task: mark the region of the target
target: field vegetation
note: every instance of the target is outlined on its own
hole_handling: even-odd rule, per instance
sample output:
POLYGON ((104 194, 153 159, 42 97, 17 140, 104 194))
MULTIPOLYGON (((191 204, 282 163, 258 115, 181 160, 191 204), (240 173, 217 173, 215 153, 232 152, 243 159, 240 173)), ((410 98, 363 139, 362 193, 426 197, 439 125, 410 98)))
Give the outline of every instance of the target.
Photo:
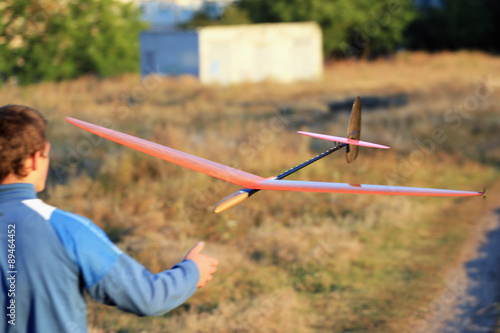
POLYGON ((94 332, 423 332, 444 285, 442 280, 460 257, 460 248, 475 229, 480 216, 498 204, 500 152, 500 76, 500 58, 479 53, 463 52, 433 54, 405 53, 374 61, 345 61, 328 64, 322 81, 283 85, 271 82, 230 86, 203 86, 191 77, 150 77, 142 81, 134 74, 102 80, 94 77, 22 87, 4 86, 0 91, 2 102, 28 105, 43 111, 50 123, 50 139, 53 146, 49 188, 41 195, 50 204, 88 217, 105 230, 113 241, 155 273, 173 266, 200 239, 207 241, 206 252, 221 259, 220 269, 212 282, 177 309, 160 318, 139 318, 89 300, 88 321, 94 332), (375 96, 379 102, 364 109, 362 139, 392 146, 388 152, 361 148, 359 158, 352 164, 346 164, 343 150, 295 174, 291 179, 478 190, 489 187, 487 201, 480 198, 431 198, 279 192, 262 192, 220 215, 211 214, 211 207, 238 187, 84 133, 63 120, 68 116, 100 124, 262 176, 273 176, 329 148, 329 144, 295 134, 300 129, 345 136, 350 109, 340 110, 334 106, 360 95, 363 101, 375 96), (396 96, 401 103, 387 104, 396 96))

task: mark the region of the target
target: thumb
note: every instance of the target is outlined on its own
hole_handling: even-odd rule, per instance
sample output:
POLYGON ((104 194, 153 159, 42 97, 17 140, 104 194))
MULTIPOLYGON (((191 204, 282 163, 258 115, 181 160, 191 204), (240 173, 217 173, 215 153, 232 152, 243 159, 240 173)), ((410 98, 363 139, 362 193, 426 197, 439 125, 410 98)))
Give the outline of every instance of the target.
POLYGON ((203 241, 199 241, 189 252, 189 253, 196 254, 200 253, 203 249, 205 244, 203 241))

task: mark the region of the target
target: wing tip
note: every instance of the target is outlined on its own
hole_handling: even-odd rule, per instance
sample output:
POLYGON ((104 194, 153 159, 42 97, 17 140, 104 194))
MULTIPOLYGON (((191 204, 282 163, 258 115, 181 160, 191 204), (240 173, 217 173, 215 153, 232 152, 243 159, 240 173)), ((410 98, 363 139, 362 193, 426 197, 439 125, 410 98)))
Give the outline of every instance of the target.
POLYGON ((76 125, 74 126, 78 126, 78 124, 79 120, 71 117, 65 117, 65 120, 71 124, 76 125))

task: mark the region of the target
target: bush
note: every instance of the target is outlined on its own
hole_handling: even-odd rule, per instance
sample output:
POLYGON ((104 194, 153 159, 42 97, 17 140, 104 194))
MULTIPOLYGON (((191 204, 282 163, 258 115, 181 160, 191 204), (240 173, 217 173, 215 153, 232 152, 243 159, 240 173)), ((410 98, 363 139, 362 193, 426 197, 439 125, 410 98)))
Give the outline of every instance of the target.
POLYGON ((46 80, 57 80, 73 78, 90 73, 103 77, 138 70, 138 35, 144 25, 140 20, 140 13, 134 5, 120 2, 116 0, 73 0, 65 1, 49 0, 41 1, 19 0, 6 0, 0 4, 0 16, 2 20, 0 27, 0 82, 14 76, 22 84, 46 80))

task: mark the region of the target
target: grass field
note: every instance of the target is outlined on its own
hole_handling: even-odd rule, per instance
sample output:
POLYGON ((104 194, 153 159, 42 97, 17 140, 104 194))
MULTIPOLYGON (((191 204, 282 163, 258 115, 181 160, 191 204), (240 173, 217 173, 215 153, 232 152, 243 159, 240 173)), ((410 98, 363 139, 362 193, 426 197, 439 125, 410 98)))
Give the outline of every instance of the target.
POLYGON ((89 322, 93 332, 421 332, 433 310, 430 305, 440 296, 447 271, 460 259, 460 248, 475 227, 476 219, 497 204, 499 196, 495 189, 485 201, 480 198, 429 198, 277 192, 262 192, 220 215, 211 214, 211 207, 238 187, 83 133, 63 120, 67 116, 101 124, 265 177, 275 175, 329 148, 329 144, 295 134, 295 130, 309 130, 343 136, 347 130, 349 110, 330 111, 341 101, 375 96, 380 104, 364 110, 362 139, 392 146, 388 152, 361 148, 357 162, 346 164, 343 150, 297 173, 290 179, 479 190, 486 186, 497 188, 500 160, 500 78, 491 73, 500 73, 500 58, 477 53, 462 52, 434 54, 402 53, 389 59, 329 63, 322 81, 283 85, 271 82, 223 87, 201 85, 192 77, 151 77, 142 82, 136 74, 101 80, 89 76, 75 81, 0 89, 0 98, 6 103, 24 104, 40 109, 50 121, 49 132, 53 147, 49 189, 42 196, 50 204, 89 217, 105 230, 119 246, 155 273, 173 266, 200 239, 207 240, 206 252, 221 259, 220 268, 213 281, 179 308, 159 318, 141 318, 89 301, 89 322), (383 104, 395 96, 402 98, 396 106, 383 104))

